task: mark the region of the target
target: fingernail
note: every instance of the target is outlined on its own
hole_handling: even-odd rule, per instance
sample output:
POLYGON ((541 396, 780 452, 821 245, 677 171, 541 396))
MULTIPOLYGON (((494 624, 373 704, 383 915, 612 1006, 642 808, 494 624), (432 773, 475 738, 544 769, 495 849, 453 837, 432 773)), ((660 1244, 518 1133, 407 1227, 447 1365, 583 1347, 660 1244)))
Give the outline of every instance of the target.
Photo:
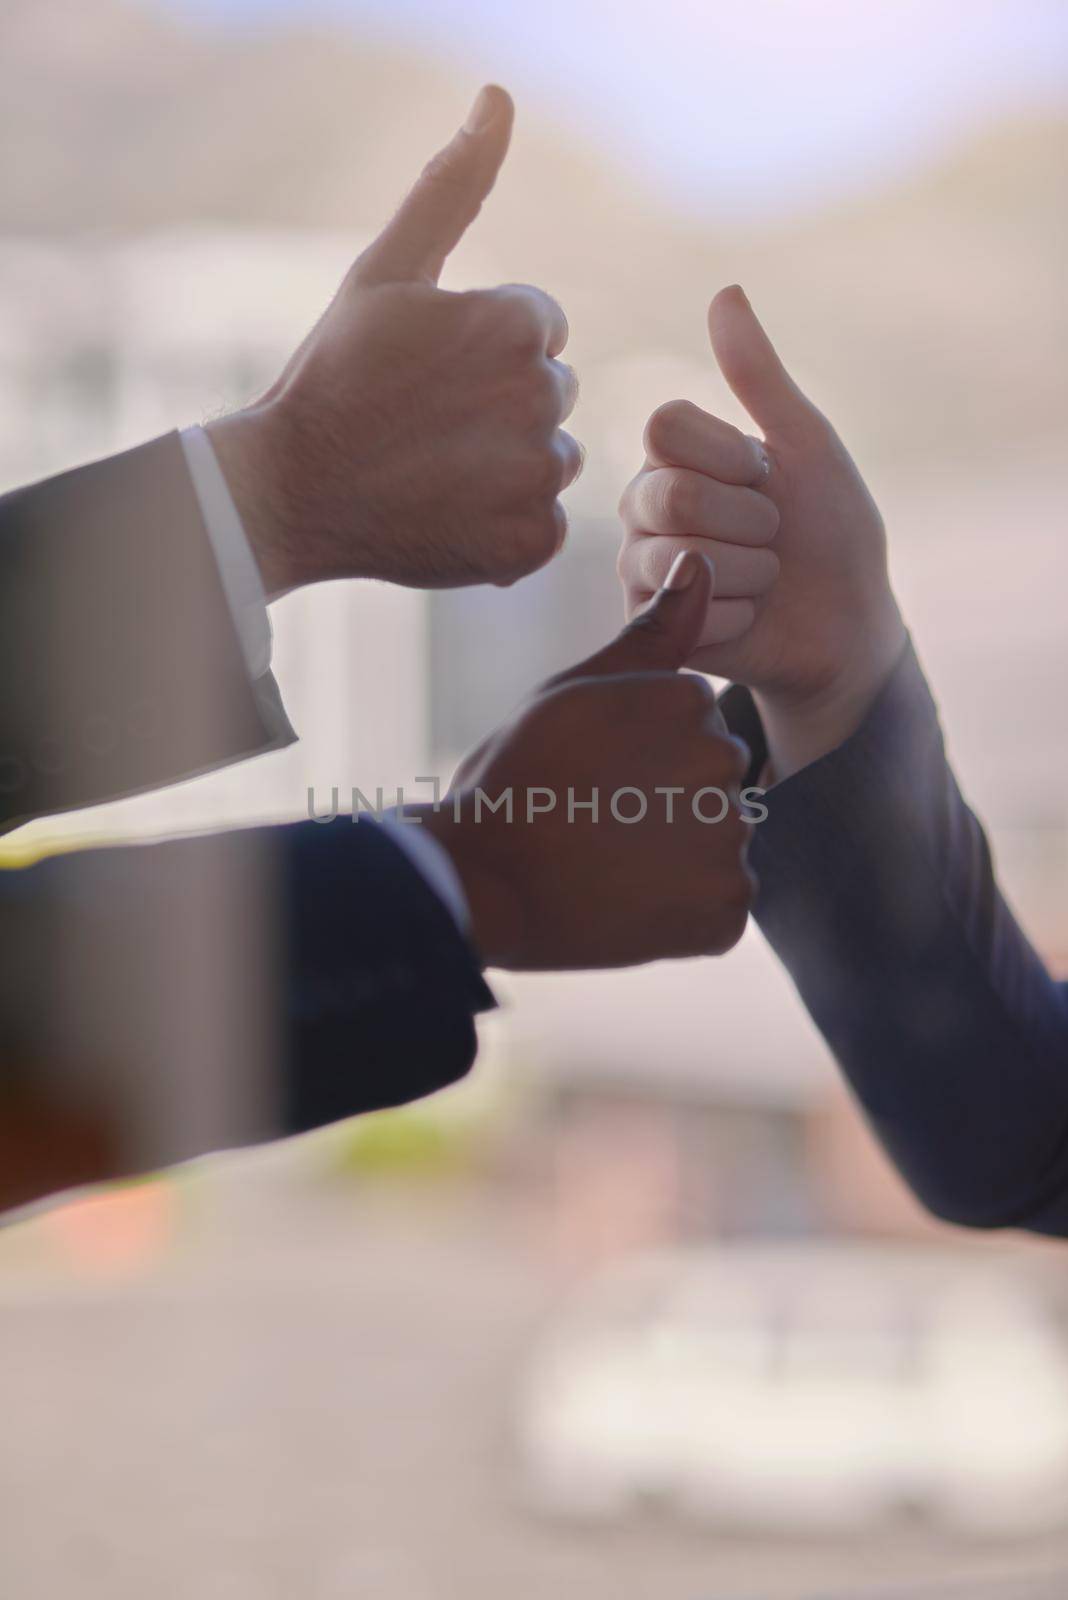
POLYGON ((771 465, 767 451, 762 441, 752 436, 747 436, 752 447, 755 463, 754 477, 752 487, 761 488, 770 476, 771 465))
POLYGON ((494 97, 485 86, 479 93, 468 114, 463 130, 470 135, 476 135, 485 131, 495 119, 496 106, 494 97))
POLYGON ((687 550, 679 553, 672 564, 662 586, 662 590, 673 592, 685 590, 691 585, 697 575, 699 562, 701 558, 695 551, 687 550))

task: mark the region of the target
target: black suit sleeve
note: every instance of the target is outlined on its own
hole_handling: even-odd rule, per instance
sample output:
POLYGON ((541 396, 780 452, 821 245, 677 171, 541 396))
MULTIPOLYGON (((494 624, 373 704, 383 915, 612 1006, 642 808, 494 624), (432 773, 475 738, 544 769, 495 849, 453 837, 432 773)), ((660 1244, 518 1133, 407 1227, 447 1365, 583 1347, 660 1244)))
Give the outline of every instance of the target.
MULTIPOLYGON (((1013 1226, 1068 1236, 1068 986, 1055 982, 1019 927, 999 890, 983 829, 961 796, 946 758, 935 704, 910 646, 860 730, 838 750, 768 791, 768 819, 755 827, 750 859, 760 880, 756 919, 787 969, 892 1158, 928 1208, 948 1220, 976 1227, 1013 1226)), ((737 687, 724 696, 725 715, 762 761, 763 735, 752 699, 737 687)))
POLYGON ((395 1105, 427 1094, 461 1077, 473 1062, 477 1047, 473 1016, 495 1004, 470 947, 460 936, 450 913, 385 832, 366 819, 341 818, 328 824, 307 823, 283 830, 287 952, 286 1064, 282 1118, 286 1131, 301 1131, 362 1111, 395 1105))
POLYGON ((177 433, 133 450, 0 497, 0 831, 32 818, 147 789, 286 743, 292 736, 269 678, 251 686, 177 433))
POLYGON ((20 871, 0 871, 0 1040, 1 1082, 16 1093, 20 1078, 69 1105, 89 1107, 119 1130, 116 1172, 141 1171, 219 1149, 278 1137, 428 1094, 464 1076, 476 1056, 474 1015, 494 1005, 476 958, 443 905, 395 844, 372 821, 342 819, 327 825, 304 823, 57 856, 20 871))

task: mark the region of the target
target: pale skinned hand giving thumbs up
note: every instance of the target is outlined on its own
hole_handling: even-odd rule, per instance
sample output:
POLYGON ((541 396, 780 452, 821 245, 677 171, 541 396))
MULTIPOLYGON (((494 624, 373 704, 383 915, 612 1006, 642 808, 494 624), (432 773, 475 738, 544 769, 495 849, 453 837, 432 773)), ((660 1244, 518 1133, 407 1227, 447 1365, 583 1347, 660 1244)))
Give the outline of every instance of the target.
POLYGON ((773 777, 783 778, 834 748, 854 731, 903 649, 906 633, 888 581, 884 524, 857 468, 831 425, 791 379, 741 289, 732 287, 715 296, 708 314, 713 353, 726 381, 764 436, 757 440, 682 399, 659 407, 646 426, 646 463, 624 493, 620 509, 626 530, 619 565, 629 616, 653 593, 680 549, 701 549, 716 561, 717 586, 691 666, 747 684, 754 693, 768 740, 773 777))
POLYGON ((507 584, 549 561, 563 540, 567 521, 557 496, 578 474, 582 452, 560 425, 575 401, 575 375, 556 358, 568 339, 565 315, 547 293, 523 284, 454 294, 436 286, 444 262, 478 214, 509 149, 513 104, 502 88, 483 88, 463 128, 429 164, 388 225, 355 263, 320 321, 260 402, 208 426, 270 597, 304 583, 354 575, 431 589, 483 582, 507 584))

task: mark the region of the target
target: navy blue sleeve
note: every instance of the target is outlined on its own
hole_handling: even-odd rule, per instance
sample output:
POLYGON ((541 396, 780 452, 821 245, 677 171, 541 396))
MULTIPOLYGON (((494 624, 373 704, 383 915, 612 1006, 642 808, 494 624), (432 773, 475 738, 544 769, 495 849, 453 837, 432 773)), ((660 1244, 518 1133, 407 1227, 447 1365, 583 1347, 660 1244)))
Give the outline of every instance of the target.
POLYGON ((494 1005, 475 954, 443 905, 400 849, 370 821, 345 819, 324 826, 311 822, 60 855, 20 870, 0 870, 0 1113, 30 1098, 87 1114, 110 1131, 111 1176, 142 1171, 217 1150, 308 1130, 357 1113, 408 1102, 462 1078, 476 1056, 475 1014, 494 1005))
MULTIPOLYGON (((1016 1227, 1068 1237, 1068 986, 1054 982, 999 893, 987 840, 947 765, 937 711, 915 654, 909 646, 862 727, 842 747, 768 791, 768 818, 755 827, 750 859, 761 883, 755 914, 894 1162, 928 1208, 947 1220, 974 1227, 1016 1227)), ((748 692, 734 687, 723 698, 727 720, 762 760, 763 734, 748 692)))
POLYGON ((367 820, 343 817, 327 824, 306 823, 283 831, 287 993, 283 1118, 286 1131, 302 1131, 362 1111, 392 1106, 427 1094, 465 1075, 477 1054, 474 1014, 495 1004, 470 947, 458 932, 450 913, 387 834, 367 820))

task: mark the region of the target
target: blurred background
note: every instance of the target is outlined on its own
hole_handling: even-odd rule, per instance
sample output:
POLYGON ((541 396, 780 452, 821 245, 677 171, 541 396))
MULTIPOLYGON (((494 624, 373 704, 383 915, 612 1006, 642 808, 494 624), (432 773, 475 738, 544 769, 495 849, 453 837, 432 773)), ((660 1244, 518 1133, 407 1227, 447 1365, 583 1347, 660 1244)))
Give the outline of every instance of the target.
MULTIPOLYGON (((841 428, 887 516, 896 585, 942 706, 962 784, 989 824, 1005 884, 1046 958, 1068 973, 1068 794, 1065 485, 1068 12, 1060 0, 774 0, 770 3, 440 0, 7 0, 0 12, 0 490, 217 413, 264 388, 484 79, 503 81, 518 99, 516 141, 491 202, 446 271, 446 286, 536 281, 566 306, 584 392, 572 426, 589 451, 563 559, 515 588, 428 596, 355 583, 320 587, 274 608, 275 663, 299 745, 176 789, 22 830, 3 842, 7 865, 62 844, 306 815, 309 788, 394 792, 454 761, 537 680, 598 644, 619 625, 614 509, 653 405, 680 394, 740 421, 707 351, 703 310, 716 288, 740 280, 802 383, 841 428)), ((422 1105, 62 1204, 0 1233, 0 1584, 11 1597, 434 1597, 571 1594, 618 1599, 880 1593, 1054 1594, 1042 1575, 1068 1569, 1068 1259, 1062 1245, 970 1238, 924 1219, 874 1146, 789 986, 754 932, 729 958, 598 976, 493 978, 499 998, 471 1081, 422 1105)))

